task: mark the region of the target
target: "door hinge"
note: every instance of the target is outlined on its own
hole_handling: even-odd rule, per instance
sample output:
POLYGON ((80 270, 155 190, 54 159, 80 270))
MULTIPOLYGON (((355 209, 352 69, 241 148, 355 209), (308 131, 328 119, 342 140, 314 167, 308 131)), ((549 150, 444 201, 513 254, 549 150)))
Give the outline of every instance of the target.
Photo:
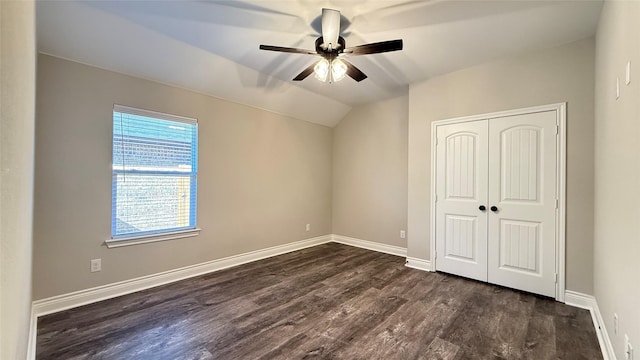
POLYGON ((558 273, 555 273, 555 282, 557 285, 558 281, 558 273))
POLYGON ((555 207, 557 210, 559 205, 559 201, 557 198, 555 201, 555 207))
POLYGON ((434 202, 437 202, 438 201, 438 197, 436 193, 434 196, 435 200, 434 202))
POLYGON ((555 132, 557 136, 559 133, 559 125, 556 125, 556 129, 555 132))
POLYGON ((434 259, 437 259, 437 254, 438 254, 436 250, 434 253, 434 259))

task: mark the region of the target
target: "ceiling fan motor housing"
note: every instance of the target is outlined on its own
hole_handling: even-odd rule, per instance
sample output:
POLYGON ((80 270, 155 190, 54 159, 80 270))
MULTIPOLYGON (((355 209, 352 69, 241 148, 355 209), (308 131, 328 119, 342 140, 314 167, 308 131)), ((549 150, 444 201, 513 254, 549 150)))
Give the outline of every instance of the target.
POLYGON ((324 58, 329 59, 336 58, 339 54, 343 52, 346 46, 345 39, 341 36, 338 37, 338 46, 335 48, 329 48, 325 49, 320 46, 324 43, 322 35, 316 39, 315 44, 316 52, 324 58))

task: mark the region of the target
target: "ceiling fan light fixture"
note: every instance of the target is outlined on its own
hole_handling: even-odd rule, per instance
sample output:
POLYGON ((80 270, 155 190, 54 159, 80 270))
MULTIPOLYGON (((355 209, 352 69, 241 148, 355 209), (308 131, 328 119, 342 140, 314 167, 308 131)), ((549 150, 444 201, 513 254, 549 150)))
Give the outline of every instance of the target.
POLYGON ((314 74, 315 78, 325 83, 327 79, 330 71, 330 64, 328 60, 326 59, 321 59, 314 67, 314 74))
POLYGON ((327 59, 321 59, 314 67, 314 74, 315 78, 323 82, 327 82, 327 78, 331 82, 336 82, 342 80, 346 76, 347 72, 347 65, 342 61, 338 59, 334 59, 330 61, 327 59))
POLYGON ((334 59, 331 63, 331 68, 332 78, 334 82, 336 82, 342 80, 345 76, 347 72, 347 68, 346 64, 342 61, 338 59, 334 59))

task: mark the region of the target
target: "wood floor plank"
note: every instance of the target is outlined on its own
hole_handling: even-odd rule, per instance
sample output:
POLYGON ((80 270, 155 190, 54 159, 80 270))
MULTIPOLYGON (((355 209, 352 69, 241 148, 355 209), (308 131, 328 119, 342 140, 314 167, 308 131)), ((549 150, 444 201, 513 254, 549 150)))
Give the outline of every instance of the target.
POLYGON ((427 350, 424 354, 421 354, 419 358, 426 359, 451 360, 455 359, 460 347, 456 345, 443 340, 438 337, 433 340, 433 341, 429 346, 427 350))
POLYGON ((422 277, 420 272, 409 271, 411 275, 408 282, 412 286, 408 289, 403 286, 389 285, 383 292, 420 300, 406 303, 387 319, 364 337, 361 341, 351 344, 338 354, 343 358, 385 358, 415 359, 427 351, 429 345, 458 312, 456 308, 450 305, 447 298, 461 294, 446 293, 453 288, 444 286, 437 288, 440 292, 435 292, 436 283, 437 277, 422 277), (432 295, 425 298, 411 294, 424 294, 428 292, 432 295), (428 316, 415 316, 418 314, 428 314, 428 316))
POLYGON ((532 316, 528 323, 527 334, 525 340, 524 359, 531 360, 550 360, 555 358, 556 354, 556 340, 554 320, 553 316, 550 315, 538 314, 538 316, 532 316))
POLYGON ((42 317, 38 319, 37 359, 270 359, 602 359, 589 311, 563 305, 546 298, 441 273, 430 273, 404 267, 404 258, 333 243, 309 248, 42 317))
MULTIPOLYGON (((506 302, 503 297, 503 293, 496 288, 497 292, 494 293, 492 288, 488 288, 483 284, 476 282, 468 283, 469 292, 467 292, 463 307, 457 312, 456 317, 448 326, 440 336, 444 340, 460 346, 460 351, 467 356, 474 354, 480 358, 504 358, 500 356, 502 348, 497 342, 497 332, 499 329, 500 306, 506 302)), ((455 279, 453 285, 459 280, 455 279)))

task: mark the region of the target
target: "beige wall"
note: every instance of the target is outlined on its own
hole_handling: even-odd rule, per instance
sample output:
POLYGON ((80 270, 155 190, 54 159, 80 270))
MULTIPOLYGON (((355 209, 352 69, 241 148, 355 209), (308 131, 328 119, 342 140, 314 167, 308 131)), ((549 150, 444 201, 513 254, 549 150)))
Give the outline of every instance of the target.
POLYGON ((30 1, 0 1, 0 359, 25 359, 27 355, 31 308, 31 283, 32 221, 34 141, 35 77, 36 64, 34 3, 30 1))
POLYGON ((406 229, 407 209, 407 151, 408 95, 376 103, 362 106, 352 110, 334 129, 333 152, 333 233, 340 235, 397 246, 406 247, 406 239, 401 239, 399 232, 406 229))
POLYGON ((409 109, 408 248, 408 256, 430 260, 429 236, 430 168, 430 127, 432 121, 477 114, 562 102, 568 102, 567 131, 567 231, 566 288, 592 295, 593 289, 593 150, 594 128, 593 104, 594 100, 594 39, 587 39, 559 47, 535 52, 477 66, 431 79, 411 86, 409 92, 409 109))
POLYGON ((595 181, 594 286, 596 299, 618 359, 624 359, 624 333, 628 334, 635 350, 635 358, 640 358, 640 56, 640 2, 607 1, 603 7, 596 42, 595 181), (626 61, 632 61, 632 82, 628 85, 624 84, 626 61), (613 313, 619 315, 619 334, 613 334, 613 313), (620 98, 616 101, 615 94, 616 76, 621 79, 620 98))
POLYGON ((41 54, 38 59, 34 234, 34 299, 44 298, 264 248, 331 233, 331 163, 332 129, 176 88, 67 61, 41 54), (108 249, 102 243, 110 237, 111 195, 111 159, 112 109, 114 103, 199 119, 198 225, 203 230, 198 237, 108 249), (92 258, 102 258, 102 272, 90 273, 89 263, 92 258), (305 232, 305 223, 311 223, 311 232, 305 232))

